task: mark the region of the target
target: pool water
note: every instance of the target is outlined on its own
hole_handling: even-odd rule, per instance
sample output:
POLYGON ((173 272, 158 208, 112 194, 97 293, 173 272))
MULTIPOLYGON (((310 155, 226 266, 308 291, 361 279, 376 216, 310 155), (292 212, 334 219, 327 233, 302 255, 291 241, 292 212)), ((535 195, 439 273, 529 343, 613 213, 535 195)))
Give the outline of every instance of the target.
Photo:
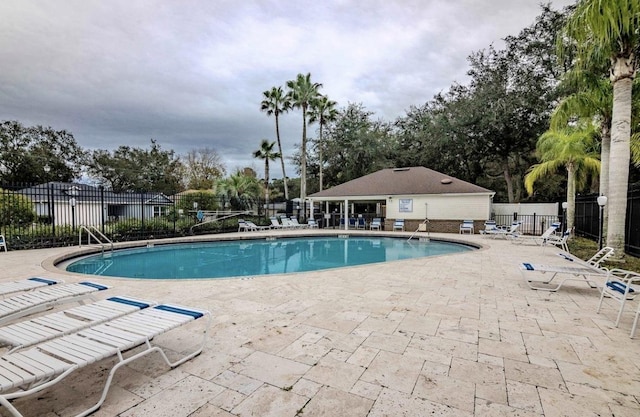
POLYGON ((185 244, 174 244, 115 251, 81 259, 67 266, 67 271, 94 275, 154 279, 209 278, 224 278, 312 271, 454 253, 472 250, 469 246, 446 242, 423 242, 394 238, 351 237, 347 238, 323 237, 268 240, 223 241, 185 244))

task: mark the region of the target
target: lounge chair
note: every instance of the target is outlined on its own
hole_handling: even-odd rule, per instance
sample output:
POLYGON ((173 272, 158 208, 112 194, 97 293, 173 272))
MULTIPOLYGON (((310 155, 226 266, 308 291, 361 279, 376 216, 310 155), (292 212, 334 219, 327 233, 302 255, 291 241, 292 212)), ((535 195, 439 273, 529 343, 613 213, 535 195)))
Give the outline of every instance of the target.
POLYGON ((498 227, 495 220, 486 220, 484 224, 485 227, 484 230, 480 230, 479 233, 486 236, 498 230, 498 227))
POLYGON ((460 225, 459 232, 461 234, 468 232, 471 234, 474 234, 474 224, 473 220, 463 220, 463 223, 460 225))
POLYGON ((92 296, 95 292, 108 289, 110 287, 100 284, 86 281, 79 283, 49 286, 41 289, 13 296, 0 301, 0 325, 7 323, 14 319, 45 310, 59 304, 75 301, 81 301, 92 296))
POLYGON ((166 363, 173 368, 200 354, 205 344, 211 321, 211 314, 207 311, 173 305, 163 304, 121 317, 62 337, 56 338, 33 347, 0 356, 0 403, 15 417, 21 416, 10 400, 32 395, 56 384, 75 371, 103 359, 115 357, 118 362, 111 368, 100 398, 96 404, 77 415, 86 416, 94 412, 104 403, 115 373, 119 368, 153 352, 159 352, 166 363), (151 343, 154 337, 206 316, 208 318, 202 341, 198 348, 175 362, 170 362, 162 348, 151 343), (142 348, 135 353, 125 358, 123 353, 134 348, 142 348))
POLYGON ((270 217, 271 225, 272 228, 281 229, 285 227, 280 223, 276 217, 270 217))
POLYGON ((12 351, 39 343, 92 326, 147 308, 157 303, 126 297, 118 296, 61 311, 0 327, 0 346, 10 346, 12 351))
POLYGON ((538 236, 534 236, 524 235, 517 232, 512 233, 509 237, 512 243, 517 244, 526 244, 545 245, 549 239, 553 238, 553 237, 561 224, 559 223, 552 223, 542 234, 538 236))
POLYGON ((354 229, 358 226, 357 225, 356 218, 352 217, 350 217, 349 220, 349 228, 354 229))
POLYGON ((521 223, 518 221, 514 221, 508 228, 498 227, 494 230, 489 231, 485 231, 485 234, 493 238, 499 237, 508 239, 518 235, 518 229, 521 223))
POLYGON ((393 231, 397 230, 404 231, 404 219, 397 219, 394 221, 393 230, 393 231))
POLYGON ((566 261, 564 264, 545 265, 526 263, 521 263, 520 268, 524 279, 531 289, 555 292, 560 289, 564 282, 574 280, 587 283, 592 288, 598 288, 600 283, 609 275, 608 269, 601 266, 601 262, 613 254, 613 248, 605 247, 588 260, 584 261, 564 253, 557 254, 566 261), (564 278, 558 280, 556 287, 542 286, 539 284, 549 285, 559 275, 564 278), (544 279, 533 279, 537 276, 543 276, 544 279), (546 274, 551 274, 548 279, 546 274))
POLYGON ((300 224, 297 218, 293 217, 288 220, 291 222, 293 228, 305 228, 309 226, 306 224, 300 224))
POLYGON ((632 326, 630 334, 631 339, 632 338, 635 336, 635 332, 637 327, 637 325, 640 315, 640 302, 636 311, 634 320, 632 326))
POLYGON ((552 245, 556 246, 560 248, 564 251, 568 253, 569 251, 567 242, 572 232, 568 230, 563 233, 561 237, 553 234, 544 240, 543 245, 546 248, 547 245, 552 245))
MULTIPOLYGON (((596 312, 599 313, 605 297, 618 302, 620 305, 617 317, 615 323, 615 327, 618 327, 626 302, 634 299, 640 291, 640 274, 636 272, 616 268, 609 271, 609 276, 605 284, 602 289, 600 298, 596 312)), ((634 324, 630 337, 633 337, 634 324)))
POLYGON ((246 231, 250 231, 250 228, 246 221, 242 219, 239 219, 238 222, 238 232, 246 231))
POLYGON ((600 267, 601 263, 613 255, 614 249, 610 247, 604 247, 601 249, 589 259, 585 261, 588 264, 593 266, 600 267))
POLYGON ((366 221, 364 217, 358 217, 357 222, 356 228, 359 229, 366 229, 366 221))
POLYGON ((3 248, 6 253, 8 251, 6 243, 6 239, 5 239, 4 235, 0 234, 0 248, 3 248))
POLYGON ((249 231, 258 231, 267 230, 271 229, 271 226, 259 226, 254 223, 250 221, 246 221, 246 225, 247 225, 249 231))
POLYGON ((381 230, 382 227, 381 218, 373 218, 369 226, 370 230, 381 230))
POLYGON ((32 277, 27 279, 2 283, 0 283, 0 296, 4 296, 10 294, 18 292, 32 290, 38 288, 59 284, 65 281, 36 277, 32 277))
POLYGON ((315 219, 311 218, 310 217, 307 221, 307 224, 308 228, 318 228, 319 226, 315 219))

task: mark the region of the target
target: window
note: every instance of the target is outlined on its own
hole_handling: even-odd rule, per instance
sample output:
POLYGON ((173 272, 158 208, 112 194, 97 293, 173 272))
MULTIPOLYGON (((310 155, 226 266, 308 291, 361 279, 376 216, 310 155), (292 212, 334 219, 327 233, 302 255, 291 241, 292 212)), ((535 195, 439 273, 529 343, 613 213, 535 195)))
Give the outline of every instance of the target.
POLYGON ((153 217, 162 217, 167 215, 169 210, 169 207, 167 206, 153 206, 153 217))

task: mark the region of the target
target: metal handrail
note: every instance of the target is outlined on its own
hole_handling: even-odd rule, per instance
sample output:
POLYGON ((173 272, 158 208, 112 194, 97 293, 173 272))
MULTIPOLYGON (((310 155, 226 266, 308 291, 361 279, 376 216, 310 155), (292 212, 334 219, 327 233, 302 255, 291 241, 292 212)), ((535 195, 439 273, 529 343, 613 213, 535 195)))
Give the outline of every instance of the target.
MULTIPOLYGON (((407 240, 409 241, 419 232, 420 228, 421 225, 425 225, 430 222, 428 218, 424 220, 418 227, 410 236, 407 240)), ((429 230, 425 228, 427 233, 427 239, 429 239, 429 230)))
POLYGON ((79 247, 82 247, 82 234, 83 230, 87 232, 88 238, 88 245, 92 244, 91 243, 92 236, 101 247, 102 252, 104 252, 104 248, 107 243, 110 247, 110 249, 112 252, 114 247, 112 241, 98 229, 94 226, 89 226, 81 225, 79 228, 79 247), (96 234, 93 233, 92 230, 95 231, 96 234), (100 240, 101 237, 104 241, 100 240))
POLYGON ((191 226, 190 231, 191 234, 193 234, 193 229, 196 227, 226 219, 243 215, 247 215, 253 213, 249 210, 245 211, 231 212, 228 214, 221 217, 217 217, 211 220, 204 221, 191 226))

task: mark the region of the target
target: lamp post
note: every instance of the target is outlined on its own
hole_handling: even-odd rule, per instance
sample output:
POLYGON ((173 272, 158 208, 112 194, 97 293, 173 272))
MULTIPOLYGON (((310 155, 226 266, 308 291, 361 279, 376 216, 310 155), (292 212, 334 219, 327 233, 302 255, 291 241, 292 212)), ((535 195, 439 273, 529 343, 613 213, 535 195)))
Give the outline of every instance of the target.
POLYGON ((568 202, 564 201, 566 202, 562 202, 563 215, 562 222, 562 227, 560 231, 562 234, 565 231, 567 223, 567 214, 568 202))
POLYGON ((599 207, 599 239, 598 237, 599 245, 599 249, 602 249, 603 245, 603 223, 604 219, 603 217, 604 207, 606 206, 607 202, 607 197, 603 195, 602 195, 597 198, 597 203, 599 207))
POLYGON ((75 207, 77 202, 75 198, 70 198, 69 201, 70 207, 71 205, 72 223, 72 230, 74 233, 76 228, 75 215, 75 207))

